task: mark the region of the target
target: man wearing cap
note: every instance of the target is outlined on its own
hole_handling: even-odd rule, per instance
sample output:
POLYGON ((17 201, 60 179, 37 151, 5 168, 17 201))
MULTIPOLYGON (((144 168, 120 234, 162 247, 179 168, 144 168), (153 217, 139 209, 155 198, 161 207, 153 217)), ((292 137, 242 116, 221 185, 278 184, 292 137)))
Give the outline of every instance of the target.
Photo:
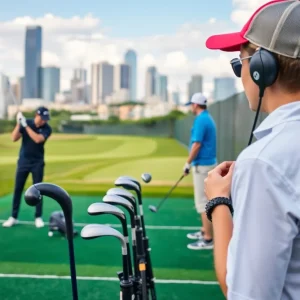
POLYGON ((254 132, 256 141, 240 153, 236 162, 224 162, 211 171, 205 181, 205 191, 209 200, 206 209, 208 217, 212 222, 214 234, 214 257, 216 274, 222 290, 227 300, 300 300, 300 140, 299 136, 300 116, 300 1, 293 0, 289 1, 278 0, 266 3, 256 10, 241 32, 212 36, 205 42, 209 49, 240 52, 239 57, 231 61, 235 75, 241 78, 250 109, 257 112, 261 110, 269 114, 254 132))
MULTIPOLYGON (((22 138, 22 143, 18 160, 15 181, 15 185, 12 208, 12 214, 7 221, 3 223, 3 227, 10 227, 16 224, 18 216, 21 200, 21 196, 28 176, 31 172, 32 176, 33 184, 42 182, 44 173, 44 168, 45 164, 44 159, 44 145, 47 139, 51 136, 52 130, 48 122, 50 118, 48 109, 44 107, 41 107, 37 109, 34 119, 27 120, 21 112, 18 112, 17 117, 17 124, 12 133, 12 140, 15 142, 22 138)), ((36 206, 35 219, 35 226, 38 228, 45 226, 42 218, 42 202, 36 206)))
POLYGON ((194 191, 194 198, 196 211, 200 216, 202 223, 202 228, 197 232, 187 234, 188 239, 196 240, 195 242, 188 244, 187 248, 194 250, 212 249, 213 245, 212 226, 210 221, 208 221, 205 211, 205 206, 207 202, 207 198, 204 191, 204 181, 207 176, 208 172, 212 170, 216 165, 216 127, 213 119, 207 109, 207 98, 201 93, 195 93, 186 105, 190 105, 192 113, 196 116, 192 127, 189 148, 189 155, 183 169, 184 176, 187 176, 192 168, 194 191))

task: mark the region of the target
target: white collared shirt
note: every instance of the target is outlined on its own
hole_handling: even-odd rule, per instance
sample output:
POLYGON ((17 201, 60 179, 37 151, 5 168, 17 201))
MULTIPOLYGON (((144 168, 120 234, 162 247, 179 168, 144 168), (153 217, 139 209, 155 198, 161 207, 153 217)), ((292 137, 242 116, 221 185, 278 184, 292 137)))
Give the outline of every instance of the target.
POLYGON ((260 125, 254 133, 257 141, 243 151, 239 156, 236 162, 232 181, 231 192, 234 210, 233 220, 234 224, 233 235, 228 248, 227 273, 228 300, 300 300, 300 180, 300 101, 281 106, 270 114, 260 125))

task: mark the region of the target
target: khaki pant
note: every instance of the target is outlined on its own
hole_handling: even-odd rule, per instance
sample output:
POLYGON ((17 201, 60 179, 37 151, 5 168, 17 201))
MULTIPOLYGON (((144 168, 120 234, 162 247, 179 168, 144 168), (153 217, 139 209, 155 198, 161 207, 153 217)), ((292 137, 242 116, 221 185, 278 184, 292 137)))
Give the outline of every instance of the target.
POLYGON ((207 198, 204 191, 204 181, 206 178, 208 174, 208 172, 212 170, 217 165, 212 165, 208 166, 193 166, 192 169, 193 179, 194 191, 194 195, 195 207, 198 213, 200 214, 205 212, 205 207, 207 202, 207 198))

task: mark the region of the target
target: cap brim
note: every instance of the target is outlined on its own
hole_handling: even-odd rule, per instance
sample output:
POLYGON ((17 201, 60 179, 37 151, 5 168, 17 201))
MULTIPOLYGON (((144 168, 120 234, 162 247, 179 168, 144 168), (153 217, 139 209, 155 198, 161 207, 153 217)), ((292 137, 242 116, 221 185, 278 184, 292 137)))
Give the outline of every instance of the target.
POLYGON ((188 106, 192 104, 192 102, 191 101, 186 103, 183 105, 188 106))
POLYGON ((45 121, 49 121, 50 119, 50 117, 48 116, 41 116, 41 119, 45 121))
POLYGON ((229 52, 240 51, 240 46, 248 42, 244 37, 242 37, 240 32, 236 32, 234 33, 216 35, 209 37, 206 42, 206 47, 209 49, 215 49, 224 51, 229 52))

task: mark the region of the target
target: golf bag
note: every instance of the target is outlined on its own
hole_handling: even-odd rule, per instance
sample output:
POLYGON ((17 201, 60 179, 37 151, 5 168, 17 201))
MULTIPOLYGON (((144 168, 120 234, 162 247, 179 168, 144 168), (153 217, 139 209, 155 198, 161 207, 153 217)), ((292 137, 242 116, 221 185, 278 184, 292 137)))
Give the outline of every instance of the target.
MULTIPOLYGON (((52 237, 54 232, 59 232, 61 235, 66 236, 66 228, 65 219, 64 215, 62 211, 55 211, 50 215, 49 226, 49 230, 48 235, 52 237)), ((73 235, 75 236, 79 233, 74 229, 73 235)))

